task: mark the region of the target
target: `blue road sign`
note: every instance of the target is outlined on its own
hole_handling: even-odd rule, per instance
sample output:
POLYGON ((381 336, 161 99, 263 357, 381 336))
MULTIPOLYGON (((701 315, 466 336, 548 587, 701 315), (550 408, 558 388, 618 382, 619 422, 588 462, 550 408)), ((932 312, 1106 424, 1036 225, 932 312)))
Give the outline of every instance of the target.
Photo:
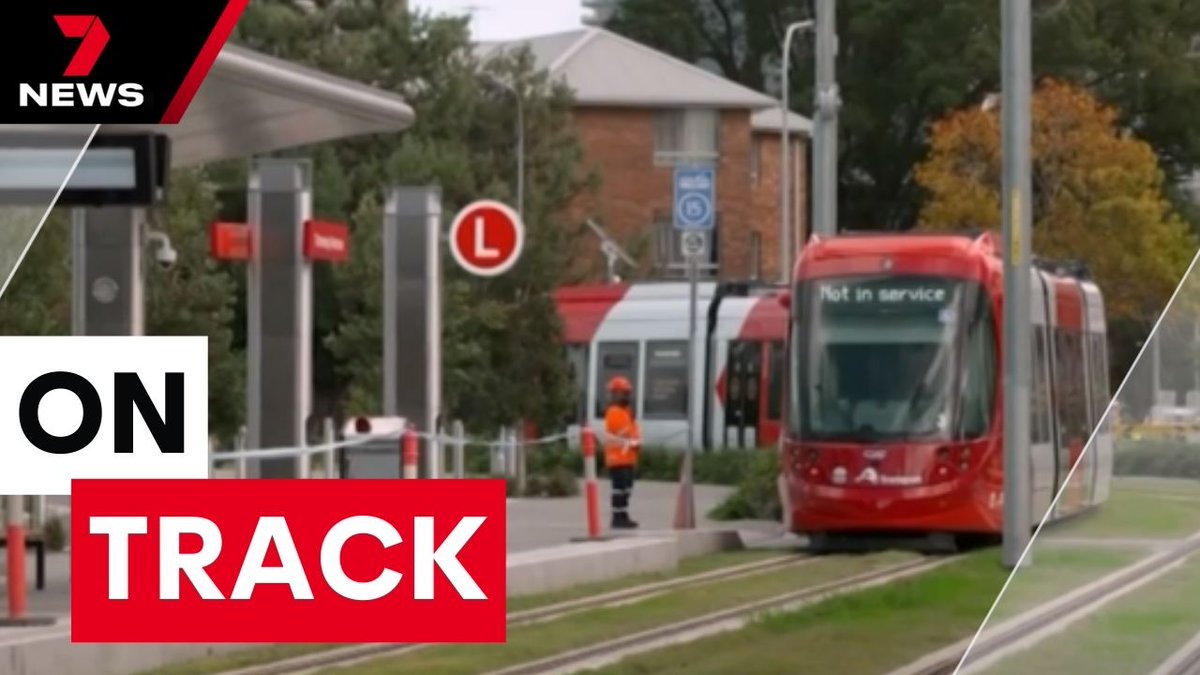
POLYGON ((674 174, 674 224, 676 229, 688 231, 703 230, 712 230, 715 226, 715 170, 711 167, 676 167, 674 174))

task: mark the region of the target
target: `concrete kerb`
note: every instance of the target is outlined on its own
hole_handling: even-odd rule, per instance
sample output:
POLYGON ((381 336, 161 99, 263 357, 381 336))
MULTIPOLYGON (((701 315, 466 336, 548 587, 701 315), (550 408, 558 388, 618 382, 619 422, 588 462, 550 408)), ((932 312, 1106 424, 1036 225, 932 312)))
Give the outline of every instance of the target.
POLYGON ((635 534, 611 536, 602 540, 577 542, 554 547, 510 554, 508 558, 507 595, 512 596, 549 592, 583 584, 605 581, 633 575, 675 570, 682 559, 723 551, 746 548, 741 536, 736 530, 705 530, 671 530, 642 532, 635 534))

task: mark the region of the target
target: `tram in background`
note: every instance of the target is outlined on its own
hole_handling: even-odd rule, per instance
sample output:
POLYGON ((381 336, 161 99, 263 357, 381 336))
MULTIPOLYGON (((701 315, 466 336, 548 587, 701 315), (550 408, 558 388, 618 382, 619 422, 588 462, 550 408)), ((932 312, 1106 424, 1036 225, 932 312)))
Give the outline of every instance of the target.
POLYGON ((566 348, 577 388, 578 406, 573 421, 585 420, 595 428, 601 426, 607 401, 606 384, 613 376, 625 376, 634 386, 633 404, 646 446, 687 447, 688 405, 697 406, 698 428, 693 431, 695 447, 722 449, 731 448, 777 447, 782 422, 787 311, 779 299, 783 287, 745 282, 703 282, 698 285, 697 320, 698 358, 689 358, 689 284, 677 282, 649 282, 641 283, 561 287, 553 296, 564 327, 566 348), (695 397, 689 390, 688 367, 701 390, 695 397))
MULTIPOLYGON (((995 535, 1001 533, 1003 508, 1002 341, 1003 274, 995 235, 911 234, 849 234, 810 242, 797 264, 791 306, 788 405, 781 454, 781 490, 791 531, 808 535, 817 549, 846 535, 923 536, 959 541, 965 535, 995 535)), ((1099 432, 1051 517, 1057 519, 1103 503, 1108 498, 1113 462, 1111 433, 1102 419, 1110 397, 1104 304, 1100 291, 1083 270, 1038 263, 1031 273, 1032 364, 1030 436, 1022 445, 1030 452, 1033 524, 1042 518, 1097 425, 1099 432)))

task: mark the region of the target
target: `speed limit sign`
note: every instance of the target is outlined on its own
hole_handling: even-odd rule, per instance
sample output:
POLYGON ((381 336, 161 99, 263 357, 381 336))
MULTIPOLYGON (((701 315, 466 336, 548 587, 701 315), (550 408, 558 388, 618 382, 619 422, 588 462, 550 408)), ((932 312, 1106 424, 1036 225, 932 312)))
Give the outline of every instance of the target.
POLYGON ((702 256, 707 246, 707 237, 705 232, 701 231, 686 231, 681 233, 681 252, 685 258, 690 258, 702 256))

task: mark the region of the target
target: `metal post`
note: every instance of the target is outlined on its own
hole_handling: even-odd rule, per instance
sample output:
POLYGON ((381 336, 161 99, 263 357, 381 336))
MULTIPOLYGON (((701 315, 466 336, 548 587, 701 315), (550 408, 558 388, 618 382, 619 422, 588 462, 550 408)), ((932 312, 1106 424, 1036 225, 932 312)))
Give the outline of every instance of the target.
POLYGON ((454 437, 454 473, 455 477, 460 479, 465 478, 465 428, 462 420, 454 420, 452 427, 452 433, 454 437))
POLYGON ((1155 409, 1160 405, 1161 379, 1161 341, 1159 337, 1162 331, 1158 331, 1150 336, 1151 345, 1152 395, 1151 421, 1155 421, 1155 409))
MULTIPOLYGON (((248 183, 248 215, 254 244, 247 272, 247 444, 254 448, 300 447, 307 446, 307 420, 311 412, 312 390, 312 265, 303 255, 304 222, 312 215, 312 161, 298 158, 260 158, 253 161, 248 183)), ((271 458, 254 461, 259 478, 295 478, 301 470, 297 459, 271 458)))
POLYGON ((141 336, 144 331, 144 315, 142 251, 145 213, 143 209, 124 207, 75 208, 71 213, 73 261, 72 270, 72 331, 74 335, 122 335, 141 336))
POLYGON ((1003 344, 1004 364, 1004 468, 1003 563, 1010 568, 1018 566, 1029 541, 1032 527, 1029 454, 1030 332, 1031 164, 1031 101, 1032 97, 1030 0, 1002 0, 1003 164, 1003 220, 1005 288, 1003 344))
POLYGON ((799 30, 811 29, 813 21, 807 20, 789 25, 785 33, 782 52, 781 101, 780 111, 781 117, 781 142, 780 225, 780 268, 779 273, 781 281, 786 283, 790 275, 792 264, 792 245, 791 205, 792 187, 789 130, 790 105, 789 101, 790 93, 789 71, 791 51, 791 41, 794 33, 799 30))
MULTIPOLYGON (((441 255, 442 205, 440 187, 394 187, 387 192, 384 213, 383 240, 384 303, 383 312, 383 415, 404 417, 423 429, 437 430, 441 404, 441 255)), ((425 473, 430 477, 435 476, 434 453, 427 453, 425 473)))
POLYGON ((525 495, 526 491, 526 447, 524 441, 524 433, 522 429, 518 427, 512 432, 512 440, 515 458, 516 467, 516 476, 518 491, 518 495, 525 495))
MULTIPOLYGON (((701 397, 689 396, 686 452, 681 470, 679 493, 676 515, 676 527, 680 529, 690 529, 694 527, 694 506, 692 496, 693 489, 692 462, 696 438, 698 409, 696 404, 701 397)), ((698 273, 699 257, 693 254, 689 259, 689 326, 688 392, 697 392, 696 375, 699 353, 697 335, 698 273)))
POLYGON ((813 206, 814 216, 813 226, 821 235, 830 236, 837 233, 837 159, 838 109, 840 105, 840 95, 836 78, 836 56, 838 50, 836 28, 836 0, 818 0, 816 7, 816 80, 814 108, 817 112, 814 137, 816 141, 813 206))

